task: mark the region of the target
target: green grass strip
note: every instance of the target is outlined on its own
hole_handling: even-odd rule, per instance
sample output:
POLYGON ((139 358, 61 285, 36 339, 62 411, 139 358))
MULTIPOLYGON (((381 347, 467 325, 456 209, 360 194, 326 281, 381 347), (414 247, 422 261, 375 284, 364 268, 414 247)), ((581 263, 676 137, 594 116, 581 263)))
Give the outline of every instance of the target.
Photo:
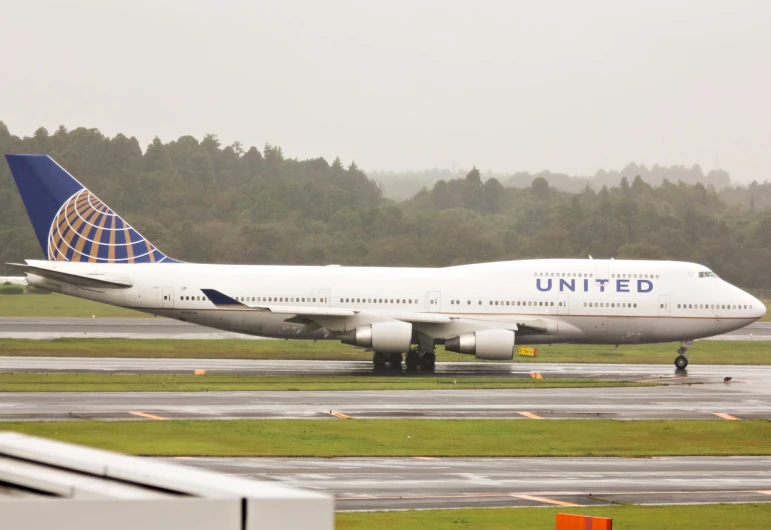
MULTIPOLYGON (((0 422, 0 430, 9 430, 128 453, 147 455, 266 456, 456 456, 501 457, 528 456, 619 456, 632 457, 678 455, 771 455, 771 422, 764 420, 743 421, 663 420, 645 421, 531 420, 343 420, 330 418, 326 420, 125 421, 31 422, 0 422)), ((145 410, 152 414, 163 416, 161 411, 145 410)))
POLYGON ((508 530, 514 528, 533 530, 555 530, 555 513, 566 513, 613 518, 613 528, 628 530, 736 530, 766 530, 771 527, 771 504, 709 504, 682 506, 614 506, 587 508, 533 508, 437 510, 365 513, 337 513, 336 518, 336 529, 379 530, 385 528, 398 528, 402 530, 454 530, 463 529, 508 530))
MULTIPOLYGON (((64 339, 46 340, 2 339, 0 343, 0 355, 13 356, 46 356, 106 358, 113 357, 156 358, 213 358, 323 360, 371 360, 371 353, 333 341, 263 340, 194 340, 148 339, 144 340, 126 339, 64 339)), ((570 344, 538 346, 538 357, 515 356, 514 361, 526 365, 533 362, 580 363, 601 363, 672 364, 679 344, 667 343, 654 345, 626 345, 617 348, 613 345, 576 345, 570 344)), ((689 358, 693 364, 722 364, 771 365, 771 341, 698 341, 689 352, 689 358)), ((437 348, 438 361, 482 362, 471 356, 446 352, 441 348, 437 348)))
POLYGON ((229 375, 143 374, 60 373, 0 373, 0 392, 75 392, 180 391, 189 392, 212 391, 268 391, 331 390, 450 390, 473 389, 518 389, 647 386, 652 384, 620 381, 606 381, 573 379, 533 379, 528 377, 462 378, 433 377, 420 375, 383 377, 375 376, 277 376, 229 375))

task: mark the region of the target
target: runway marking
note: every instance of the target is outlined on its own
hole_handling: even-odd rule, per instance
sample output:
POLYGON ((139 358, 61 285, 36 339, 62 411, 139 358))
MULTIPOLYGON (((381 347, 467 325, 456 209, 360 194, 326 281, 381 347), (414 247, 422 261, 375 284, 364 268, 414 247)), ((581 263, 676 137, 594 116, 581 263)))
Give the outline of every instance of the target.
POLYGON ((534 501, 562 506, 567 506, 572 507, 581 506, 578 504, 537 496, 516 494, 512 494, 508 496, 525 500, 529 500, 534 501))
POLYGON ((433 457, 425 457, 417 456, 412 458, 422 460, 439 460, 439 458, 433 457))
MULTIPOLYGON (((563 506, 575 507, 583 505, 534 495, 500 492, 502 493, 489 493, 445 495, 403 496, 370 496, 348 497, 336 497, 335 501, 377 501, 400 500, 424 500, 494 498, 507 497, 563 506)), ((604 492, 592 492, 592 497, 596 498, 602 496, 667 495, 676 494, 701 495, 733 493, 735 494, 748 493, 771 495, 771 490, 700 490, 696 491, 652 491, 630 492, 626 491, 604 492)), ((564 495, 585 497, 585 494, 577 492, 565 492, 564 495)))
MULTIPOLYGON (((699 495, 714 494, 737 493, 763 493, 762 491, 750 490, 704 490, 684 491, 680 490, 672 491, 668 491, 664 490, 660 491, 626 491, 604 492, 593 492, 592 497, 613 495, 617 496, 652 495, 669 495, 678 494, 699 495)), ((767 493, 771 495, 771 491, 767 493)))
POLYGON ((384 496, 380 497, 374 496, 350 497, 339 497, 334 500, 341 501, 354 501, 363 500, 367 501, 378 500, 420 500, 443 499, 477 498, 505 497, 509 497, 512 495, 505 493, 493 493, 489 494, 463 494, 453 495, 401 496, 384 496))
POLYGON ((541 373, 539 372, 530 372, 530 374, 531 378, 538 379, 543 379, 543 377, 541 373))
POLYGON ((130 411, 127 413, 134 415, 150 419, 157 420, 168 420, 168 418, 158 416, 146 413, 139 411, 130 411))
POLYGON ((725 413, 721 413, 715 412, 717 413, 712 413, 716 416, 726 420, 734 420, 738 421, 740 419, 736 417, 725 413))
POLYGON ((204 369, 197 369, 195 370, 194 371, 194 375, 204 375, 206 374, 206 370, 204 369))
POLYGON ((516 413, 520 415, 530 419, 544 419, 544 418, 533 413, 525 411, 521 411, 516 413))
POLYGON ((335 417, 343 419, 353 419, 353 417, 351 416, 336 412, 332 411, 329 411, 328 414, 335 417))

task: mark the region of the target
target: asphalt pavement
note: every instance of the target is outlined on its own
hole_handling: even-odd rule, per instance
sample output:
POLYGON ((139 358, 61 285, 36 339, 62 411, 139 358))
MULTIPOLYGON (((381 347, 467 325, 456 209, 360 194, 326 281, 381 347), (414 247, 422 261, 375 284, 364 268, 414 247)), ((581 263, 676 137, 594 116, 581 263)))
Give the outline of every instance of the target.
MULTIPOLYGON (((550 388, 490 390, 283 391, 187 392, 5 392, 0 401, 0 420, 64 420, 74 418, 103 420, 142 419, 148 414, 161 419, 310 418, 332 418, 331 411, 359 418, 427 418, 590 419, 713 419, 717 421, 732 419, 771 418, 771 366, 716 366, 694 365, 685 373, 676 373, 670 366, 646 365, 534 364, 523 369, 537 371, 545 377, 559 376, 573 378, 615 378, 633 381, 665 382, 662 386, 603 388, 550 388), (724 376, 733 378, 727 384, 724 376)), ((254 367, 266 363, 274 367, 284 365, 296 369, 285 373, 298 373, 297 366, 328 368, 334 364, 372 367, 368 362, 342 363, 311 361, 238 361, 254 367)), ((462 370, 488 370, 490 365, 482 363, 438 363, 438 374, 452 371, 452 365, 462 365, 462 370)), ((13 371, 12 364, 26 358, 0 357, 0 369, 13 371)), ((500 370, 520 370, 513 377, 522 376, 523 366, 512 363, 493 365, 500 370)), ((182 360, 156 360, 165 363, 178 363, 182 360)), ((147 359, 131 359, 137 363, 148 363, 147 359)), ((79 358, 78 362, 103 361, 79 358)), ((63 358, 55 360, 66 363, 73 359, 63 358)), ((332 367, 333 371, 345 371, 340 367, 332 367)), ((219 361, 226 365, 234 361, 219 361)))
POLYGON ((728 502, 771 502, 771 457, 682 457, 632 458, 264 458, 192 458, 170 459, 188 465, 246 477, 279 481, 293 486, 333 492, 336 497, 336 508, 343 511, 480 507, 546 506, 597 506, 615 504, 690 504, 728 502))

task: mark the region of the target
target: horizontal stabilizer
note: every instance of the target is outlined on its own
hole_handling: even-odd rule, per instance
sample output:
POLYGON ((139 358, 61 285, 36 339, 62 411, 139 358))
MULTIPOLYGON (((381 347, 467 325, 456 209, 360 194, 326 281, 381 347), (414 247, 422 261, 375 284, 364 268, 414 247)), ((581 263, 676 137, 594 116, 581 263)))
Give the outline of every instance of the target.
MULTIPOLYGON (((41 266, 26 264, 9 263, 8 265, 23 271, 28 274, 32 274, 52 280, 83 287, 117 289, 132 288, 133 284, 129 279, 109 274, 99 273, 76 273, 69 271, 58 270, 45 266, 41 266)), ((47 262, 39 262, 41 265, 47 262)))

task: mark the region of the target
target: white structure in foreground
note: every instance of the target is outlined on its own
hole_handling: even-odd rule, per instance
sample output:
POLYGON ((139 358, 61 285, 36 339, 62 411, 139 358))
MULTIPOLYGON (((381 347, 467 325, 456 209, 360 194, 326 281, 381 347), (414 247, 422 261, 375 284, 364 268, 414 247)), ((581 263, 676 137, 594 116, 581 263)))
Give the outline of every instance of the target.
POLYGON ((24 286, 29 285, 25 276, 0 276, 0 285, 5 285, 7 284, 24 286))
POLYGON ((292 488, 278 483, 255 481, 187 467, 8 432, 0 432, 0 526, 4 529, 49 530, 167 530, 176 528, 190 530, 242 530, 305 529, 331 530, 334 526, 334 500, 330 495, 292 488))

